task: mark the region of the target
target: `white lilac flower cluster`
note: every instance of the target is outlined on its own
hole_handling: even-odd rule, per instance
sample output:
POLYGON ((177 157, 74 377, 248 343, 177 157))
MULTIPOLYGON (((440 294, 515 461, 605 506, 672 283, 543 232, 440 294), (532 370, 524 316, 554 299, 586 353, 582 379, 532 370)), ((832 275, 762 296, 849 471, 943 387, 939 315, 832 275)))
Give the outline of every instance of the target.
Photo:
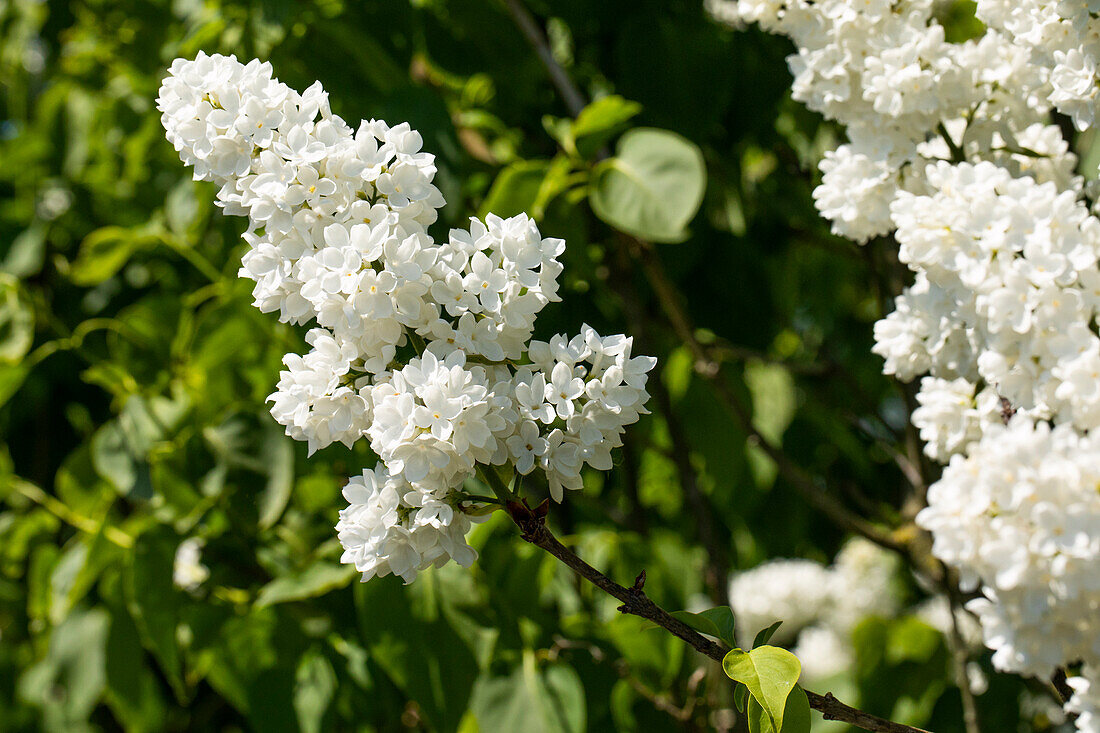
POLYGON ((1100 575, 1096 567, 1100 544, 1100 435, 1083 435, 1067 423, 1053 427, 1017 415, 1006 425, 992 426, 966 457, 957 457, 946 467, 942 479, 929 488, 929 505, 920 515, 920 523, 934 534, 934 553, 960 570, 964 584, 974 588, 981 581, 984 595, 969 606, 980 617, 987 645, 994 650, 993 663, 1000 669, 1041 675, 1072 660, 1100 667, 1100 575))
POLYGON ((1052 2, 1048 0, 983 0, 978 5, 978 17, 987 25, 1012 38, 1014 42, 1030 51, 1034 62, 1048 73, 1052 90, 1047 99, 1061 112, 1071 117, 1078 128, 1083 130, 1095 124, 1100 84, 1097 67, 1100 60, 1100 7, 1094 0, 1052 2))
POLYGON ((249 218, 241 275, 254 281, 255 306, 292 324, 316 324, 308 333, 309 353, 286 355, 271 412, 293 438, 308 442, 310 451, 366 438, 383 463, 347 484, 338 532, 345 556, 366 578, 394 573, 411 582, 420 570, 452 559, 468 567, 477 555, 464 539, 473 521, 462 486, 480 466, 513 465, 520 474, 541 473, 554 500, 561 501, 564 489, 579 489, 584 465, 606 471, 625 427, 645 413, 647 375, 656 360, 632 355, 632 339, 620 335, 603 337, 586 325, 578 336, 532 340, 536 317, 546 304, 557 301, 564 240, 542 237, 526 214, 504 219, 491 215, 437 243, 427 231, 445 200, 432 182, 436 171, 433 155, 421 151, 422 137, 405 123, 393 127, 374 119, 354 129, 333 113, 319 82, 300 94, 274 78, 270 64, 201 53, 193 60, 174 60, 157 98, 167 136, 198 179, 220 185, 216 201, 228 213, 249 218))
POLYGON ((837 233, 861 242, 892 233, 915 280, 896 300, 894 312, 875 325, 876 352, 885 358, 885 372, 907 382, 923 376, 913 418, 931 458, 949 465, 917 522, 933 533, 936 556, 956 567, 984 597, 973 602, 998 668, 1047 677, 1058 667, 1071 666, 1076 694, 1067 705, 1081 731, 1100 732, 1100 620, 1100 503, 1097 499, 1100 421, 1100 270, 1100 222, 1088 206, 1089 192, 1059 127, 1051 123, 1054 110, 1068 116, 1080 130, 1094 124, 1100 89, 1100 3, 1038 0, 976 0, 976 14, 987 28, 979 38, 950 44, 931 0, 711 0, 717 20, 755 24, 792 38, 798 51, 789 58, 795 98, 845 126, 849 141, 826 155, 814 201, 837 233))
POLYGON ((830 567, 805 558, 773 560, 734 575, 730 583, 729 594, 737 622, 740 643, 747 648, 757 631, 777 621, 783 622, 772 638, 776 643, 793 644, 807 679, 822 680, 848 670, 854 658, 850 633, 858 623, 868 616, 893 617, 900 605, 897 581, 898 563, 893 555, 861 538, 854 538, 843 547, 830 567))

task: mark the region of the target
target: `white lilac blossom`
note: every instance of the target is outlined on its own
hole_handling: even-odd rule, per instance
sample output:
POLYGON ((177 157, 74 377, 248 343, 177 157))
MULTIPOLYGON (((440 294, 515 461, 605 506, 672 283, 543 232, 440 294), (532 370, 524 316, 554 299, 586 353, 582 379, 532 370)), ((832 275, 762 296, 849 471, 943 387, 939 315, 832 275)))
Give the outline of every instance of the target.
POLYGON ((1100 670, 1094 667, 1086 666, 1081 675, 1068 678, 1066 683, 1073 691, 1072 698, 1066 703, 1065 712, 1078 715, 1076 724, 1079 730, 1094 733, 1100 729, 1100 687, 1095 680, 1100 680, 1100 670))
POLYGON ((993 426, 968 456, 954 456, 941 479, 929 489, 929 506, 918 515, 918 523, 933 533, 935 554, 958 569, 968 588, 980 586, 983 596, 968 605, 981 621, 987 644, 994 649, 994 663, 1001 669, 1040 675, 1071 660, 1100 665, 1100 575, 1095 570, 1100 548, 1100 436, 1083 436, 1068 423, 1054 427, 1017 415, 1007 425, 993 426))
POLYGON ((210 574, 209 570, 201 561, 203 542, 200 538, 192 537, 184 540, 178 545, 174 558, 173 569, 173 584, 177 587, 190 593, 195 593, 204 582, 208 579, 210 574))
POLYGON ((892 233, 914 281, 896 300, 894 311, 874 326, 875 352, 885 358, 884 371, 906 382, 922 377, 913 418, 930 457, 949 466, 928 494, 929 504, 917 521, 934 535, 934 554, 957 569, 982 596, 973 604, 998 669, 1047 677, 1059 667, 1084 663, 1065 709, 1076 714, 1079 731, 1100 732, 1100 622, 1100 500, 1097 493, 1100 461, 1100 339, 1097 334, 1100 293, 1100 220, 1095 217, 1097 186, 1076 174, 1077 160, 1050 114, 1061 112, 1080 130, 1095 125, 1100 97, 1100 4, 1095 1, 976 0, 976 13, 987 29, 979 38, 949 44, 931 0, 710 0, 713 17, 736 26, 750 22, 791 38, 797 51, 789 57, 795 99, 846 127, 848 141, 825 155, 814 201, 837 233, 862 242, 892 233))
POLYGON ((861 538, 852 538, 840 551, 831 566, 804 559, 777 559, 735 574, 730 583, 729 595, 738 625, 739 642, 747 648, 757 631, 777 621, 783 622, 772 639, 777 643, 792 644, 808 678, 821 679, 845 671, 854 657, 851 639, 852 628, 868 616, 893 617, 900 607, 900 596, 896 579, 899 567, 896 558, 886 551, 861 538))
POLYGON ((341 511, 336 529, 344 551, 341 561, 355 566, 364 580, 394 574, 411 583, 419 572, 433 565, 440 565, 452 559, 463 567, 469 567, 477 558, 477 552, 467 544, 465 537, 476 517, 469 517, 459 509, 456 502, 444 492, 434 492, 409 484, 400 476, 391 475, 383 465, 350 480, 342 492, 349 506, 341 511))
POLYGON ((536 319, 544 306, 557 301, 564 240, 543 237, 529 216, 472 218, 468 229, 451 231, 446 241, 435 241, 428 231, 445 199, 434 185, 435 157, 421 150, 422 137, 408 125, 369 120, 354 128, 332 112, 320 82, 300 94, 273 78, 271 64, 200 53, 194 60, 174 60, 157 98, 167 136, 196 178, 218 184, 217 202, 227 213, 248 217, 240 276, 253 280, 254 305, 288 323, 310 325, 307 354, 287 354, 270 412, 291 437, 308 443, 310 453, 338 441, 349 447, 365 438, 383 463, 348 483, 338 529, 345 556, 367 579, 392 573, 411 583, 421 569, 452 559, 467 567, 477 557, 464 538, 474 520, 462 485, 482 466, 512 465, 521 474, 540 473, 553 500, 562 501, 564 490, 582 488, 582 467, 609 470, 624 429, 645 413, 647 375, 656 360, 632 355, 632 338, 600 335, 586 324, 575 338, 558 334, 546 342, 532 340, 536 319))

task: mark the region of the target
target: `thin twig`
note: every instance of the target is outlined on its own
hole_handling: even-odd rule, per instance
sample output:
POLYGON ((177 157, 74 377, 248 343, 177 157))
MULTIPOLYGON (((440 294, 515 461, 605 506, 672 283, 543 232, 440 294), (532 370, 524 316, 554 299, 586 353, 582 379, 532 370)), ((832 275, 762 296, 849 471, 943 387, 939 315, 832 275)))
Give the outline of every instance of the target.
POLYGON ((57 518, 80 531, 93 536, 102 531, 105 539, 122 548, 127 549, 133 547, 133 537, 117 528, 78 513, 56 498, 30 482, 13 476, 13 489, 22 496, 40 506, 57 518))
POLYGON ((815 480, 790 460, 780 448, 769 441, 754 425, 748 409, 729 387, 721 373, 719 364, 710 358, 708 351, 695 335, 694 327, 680 301, 678 294, 665 275, 663 268, 651 246, 641 240, 627 238, 636 260, 640 261, 644 272, 673 330, 682 343, 689 349, 695 362, 695 371, 708 379, 717 396, 757 446, 775 462, 780 473, 807 501, 841 527, 860 535, 885 548, 907 555, 906 546, 859 515, 851 511, 830 494, 825 493, 815 480))
POLYGON ((585 100, 569 76, 553 56, 544 32, 524 5, 518 0, 504 0, 504 4, 515 23, 539 57, 558 93, 561 97, 571 116, 576 117, 585 106, 585 100))
MULTIPOLYGON (((706 638, 669 613, 650 599, 644 590, 646 576, 643 569, 629 588, 619 584, 589 564, 559 541, 546 526, 544 511, 532 510, 516 501, 508 505, 508 513, 520 529, 524 540, 548 552, 583 578, 621 602, 618 610, 622 613, 644 618, 660 626, 687 643, 702 654, 721 663, 729 650, 706 638)), ((921 729, 880 718, 842 703, 829 692, 823 695, 807 690, 810 707, 821 712, 825 720, 837 720, 876 733, 929 733, 921 729)))
POLYGON ((951 623, 949 630, 949 637, 955 674, 962 701, 964 723, 967 733, 982 733, 974 692, 971 686, 968 672, 969 656, 967 646, 959 625, 958 616, 961 605, 958 597, 957 588, 951 579, 949 574, 945 572, 943 587, 948 600, 951 623))
MULTIPOLYGON (((778 466, 780 472, 803 496, 807 501, 837 524, 886 548, 907 555, 905 546, 863 518, 849 510, 833 497, 825 493, 777 448, 764 438, 754 427, 747 411, 728 388, 720 374, 720 361, 713 358, 696 338, 691 324, 649 243, 621 233, 620 243, 627 246, 631 255, 642 262, 644 272, 655 292, 675 333, 690 350, 696 362, 696 370, 711 381, 718 395, 750 435, 778 466)), ((503 0, 516 24, 540 59, 570 112, 575 117, 584 106, 584 97, 569 76, 553 57, 544 34, 521 0, 503 0)))

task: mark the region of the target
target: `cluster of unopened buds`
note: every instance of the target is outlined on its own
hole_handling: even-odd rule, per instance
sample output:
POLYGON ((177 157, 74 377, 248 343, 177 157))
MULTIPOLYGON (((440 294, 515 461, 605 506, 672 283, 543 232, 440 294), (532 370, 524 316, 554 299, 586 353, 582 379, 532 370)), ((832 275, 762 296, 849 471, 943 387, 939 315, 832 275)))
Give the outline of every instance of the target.
POLYGON ((632 355, 632 338, 602 335, 585 325, 578 336, 532 340, 537 315, 549 303, 557 301, 564 240, 542 237, 533 221, 523 214, 505 220, 491 215, 436 242, 428 232, 445 200, 434 184, 434 156, 421 151, 422 137, 408 126, 365 120, 355 130, 332 112, 319 82, 300 94, 274 78, 270 64, 201 53, 193 60, 175 60, 157 98, 167 136, 196 177, 220 185, 216 201, 227 213, 249 217, 241 275, 254 281, 255 306, 291 324, 317 324, 307 334, 308 354, 287 354, 271 412, 291 437, 308 442, 310 451, 365 438, 382 463, 348 482, 338 530, 345 556, 367 579, 396 573, 410 583, 420 571, 451 559, 467 567, 477 558, 465 535, 495 497, 472 496, 464 486, 479 471, 538 474, 556 502, 566 490, 582 488, 581 468, 609 469, 624 428, 645 413, 647 375, 656 360, 632 355))

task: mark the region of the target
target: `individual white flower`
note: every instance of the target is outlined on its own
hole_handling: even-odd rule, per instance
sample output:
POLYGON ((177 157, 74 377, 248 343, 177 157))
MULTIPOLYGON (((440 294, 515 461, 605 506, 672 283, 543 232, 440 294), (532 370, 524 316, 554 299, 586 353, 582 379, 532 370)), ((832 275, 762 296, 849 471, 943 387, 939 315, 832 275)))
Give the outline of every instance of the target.
POLYGON ((549 444, 547 440, 541 436, 537 424, 527 419, 520 426, 520 431, 506 440, 509 451, 516 462, 516 470, 521 474, 526 475, 534 469, 535 461, 547 453, 549 444))
POLYGON ((551 371, 549 380, 546 385, 545 397, 548 403, 554 406, 558 417, 564 419, 571 418, 576 411, 574 400, 585 393, 585 384, 583 379, 573 376, 573 368, 568 362, 558 362, 551 371))

